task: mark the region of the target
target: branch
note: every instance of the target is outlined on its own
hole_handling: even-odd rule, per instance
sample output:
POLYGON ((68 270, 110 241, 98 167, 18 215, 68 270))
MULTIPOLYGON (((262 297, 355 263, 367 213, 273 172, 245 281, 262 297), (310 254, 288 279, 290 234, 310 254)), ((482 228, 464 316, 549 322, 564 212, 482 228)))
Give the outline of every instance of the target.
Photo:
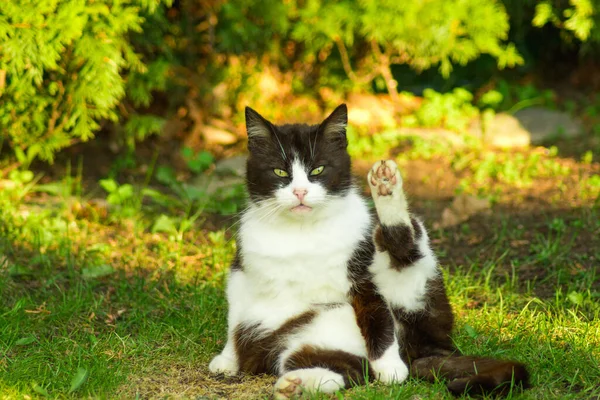
POLYGON ((348 76, 354 81, 360 84, 364 84, 370 82, 378 75, 378 71, 374 71, 369 74, 359 77, 355 73, 352 68, 346 47, 341 38, 337 37, 335 40, 336 45, 340 53, 344 69, 348 76))

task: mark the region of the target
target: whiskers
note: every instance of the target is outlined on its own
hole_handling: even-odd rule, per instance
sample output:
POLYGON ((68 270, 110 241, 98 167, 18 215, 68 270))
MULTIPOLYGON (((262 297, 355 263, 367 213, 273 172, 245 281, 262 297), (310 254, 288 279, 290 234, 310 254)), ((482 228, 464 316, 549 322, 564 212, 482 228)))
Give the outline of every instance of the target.
POLYGON ((248 220, 252 219, 258 222, 262 222, 268 220, 283 210, 284 210, 288 207, 280 203, 274 198, 270 198, 268 199, 260 200, 250 204, 242 213, 242 217, 241 220, 248 220))

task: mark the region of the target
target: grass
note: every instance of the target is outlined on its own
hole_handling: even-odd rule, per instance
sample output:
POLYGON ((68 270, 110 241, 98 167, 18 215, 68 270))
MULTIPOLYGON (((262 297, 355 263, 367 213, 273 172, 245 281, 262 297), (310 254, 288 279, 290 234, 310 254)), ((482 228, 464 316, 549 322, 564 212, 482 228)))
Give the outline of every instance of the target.
MULTIPOLYGON (((54 182, 36 182, 32 174, 22 171, 0 182, 0 399, 57 398, 268 398, 274 377, 219 378, 208 375, 207 362, 223 347, 226 327, 226 304, 223 292, 225 272, 235 252, 230 218, 219 224, 207 224, 208 215, 193 220, 183 230, 180 224, 200 209, 188 197, 179 208, 151 202, 152 196, 144 197, 144 189, 163 190, 169 196, 185 194, 171 192, 143 176, 141 188, 134 185, 108 204, 82 189, 82 173, 54 182), (161 215, 176 220, 175 229, 153 229, 161 215)), ((558 398, 573 399, 600 398, 600 315, 598 274, 600 221, 595 180, 599 164, 562 159, 555 154, 526 153, 507 166, 505 152, 489 153, 472 149, 451 157, 447 150, 415 147, 397 157, 406 172, 416 170, 415 160, 427 150, 432 170, 445 169, 442 174, 406 180, 409 191, 442 194, 440 198, 413 195, 415 205, 430 226, 448 201, 443 194, 464 186, 477 192, 479 187, 494 188, 495 213, 478 216, 452 229, 430 231, 445 272, 446 283, 457 318, 455 342, 465 353, 517 359, 526 363, 531 371, 533 388, 525 391, 516 388, 508 397, 522 399, 558 398), (553 181, 553 192, 533 190, 553 181), (585 194, 574 200, 576 188, 585 194), (522 199, 528 196, 538 196, 529 202, 522 199)), ((375 383, 340 393, 338 398, 367 399, 451 399, 442 382, 427 384, 411 379, 402 385, 385 386, 375 383)), ((124 185, 110 185, 110 195, 124 185)), ((320 394, 313 398, 331 398, 320 394)))

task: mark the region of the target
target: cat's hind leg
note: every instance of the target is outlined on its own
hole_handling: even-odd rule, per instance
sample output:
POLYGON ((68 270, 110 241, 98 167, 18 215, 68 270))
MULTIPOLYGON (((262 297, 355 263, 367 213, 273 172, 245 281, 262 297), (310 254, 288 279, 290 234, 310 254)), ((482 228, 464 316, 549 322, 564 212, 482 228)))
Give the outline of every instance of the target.
POLYGON ((285 360, 283 374, 275 384, 274 393, 276 399, 285 399, 305 393, 312 393, 316 392, 331 393, 355 384, 363 384, 368 376, 372 376, 368 369, 367 359, 363 357, 338 350, 328 350, 306 345, 296 351, 285 360))
POLYGON ((306 393, 313 393, 317 392, 328 393, 333 393, 345 387, 343 377, 339 374, 324 368, 315 367, 317 368, 311 368, 295 370, 289 372, 280 377, 275 384, 274 389, 274 395, 275 399, 286 399, 306 393))

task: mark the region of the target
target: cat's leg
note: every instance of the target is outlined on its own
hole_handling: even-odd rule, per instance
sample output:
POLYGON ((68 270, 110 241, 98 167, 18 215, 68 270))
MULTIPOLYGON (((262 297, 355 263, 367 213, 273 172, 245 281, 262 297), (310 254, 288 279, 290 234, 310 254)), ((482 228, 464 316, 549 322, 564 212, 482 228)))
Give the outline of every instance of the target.
POLYGON ((368 276, 368 278, 355 283, 355 287, 352 294, 352 304, 355 311, 357 323, 361 331, 366 343, 370 372, 379 380, 385 383, 401 383, 406 379, 409 373, 407 365, 402 361, 392 315, 387 305, 368 276))
POLYGON ((230 376, 236 375, 239 371, 239 366, 238 357, 236 353, 234 334, 240 320, 240 316, 241 308, 244 303, 243 297, 241 294, 245 291, 244 287, 243 272, 232 269, 229 275, 227 289, 228 307, 228 327, 227 342, 221 353, 213 358, 209 365, 209 372, 216 374, 224 374, 230 376))
POLYGON ((322 392, 331 393, 354 384, 363 384, 367 377, 374 378, 370 372, 366 353, 365 342, 356 321, 354 310, 350 304, 341 304, 314 310, 314 316, 308 323, 286 338, 285 343, 285 350, 279 355, 277 372, 280 377, 275 386, 274 390, 276 398, 286 398, 305 392, 322 392))
POLYGON ((411 217, 408 208, 408 203, 402 187, 402 178, 393 160, 376 162, 368 175, 368 180, 380 223, 374 231, 374 239, 376 250, 373 264, 370 268, 375 283, 379 292, 392 309, 398 308, 408 312, 418 312, 425 309, 429 284, 432 280, 437 279, 440 275, 435 256, 429 245, 429 240, 424 226, 418 219, 411 217))
POLYGON ((283 373, 276 383, 274 389, 275 398, 284 399, 304 393, 312 393, 316 392, 333 393, 338 390, 348 387, 353 384, 361 384, 365 382, 365 377, 369 375, 366 358, 339 350, 331 350, 305 345, 286 357, 283 367, 283 373))

